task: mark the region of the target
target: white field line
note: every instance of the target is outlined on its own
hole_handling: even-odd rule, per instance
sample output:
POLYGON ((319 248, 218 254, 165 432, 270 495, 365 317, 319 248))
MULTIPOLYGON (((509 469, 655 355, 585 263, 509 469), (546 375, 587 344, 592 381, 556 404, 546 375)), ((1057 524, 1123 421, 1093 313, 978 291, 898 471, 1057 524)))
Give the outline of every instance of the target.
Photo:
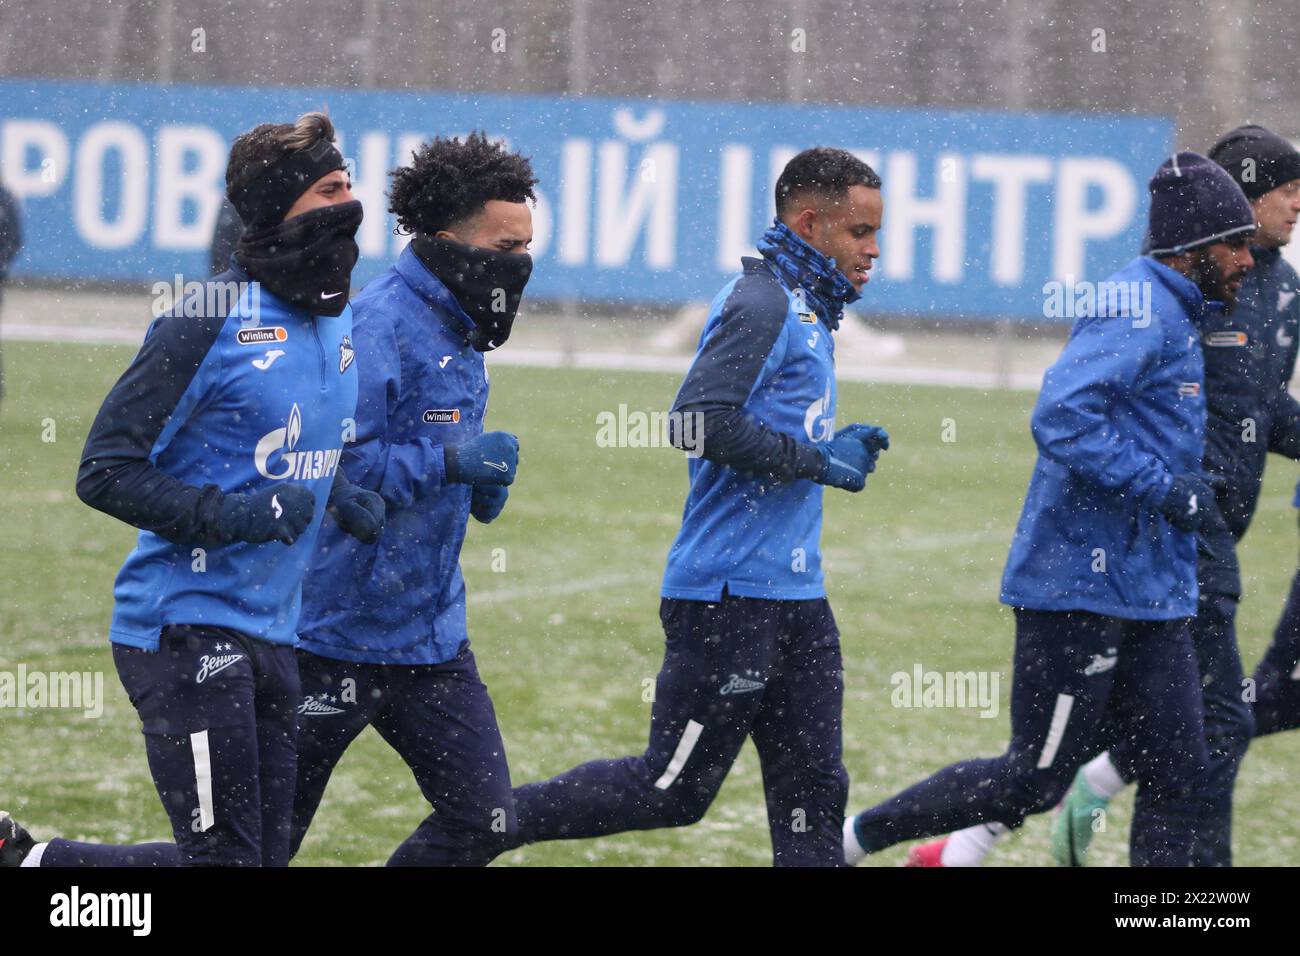
MULTIPOLYGON (((838 364, 836 371, 840 381, 974 388, 991 391, 1005 387, 1019 391, 1037 391, 1041 384, 1041 372, 1012 372, 1005 384, 996 372, 914 366, 878 366, 855 364, 838 364)), ((584 350, 570 353, 560 349, 530 348, 493 354, 489 365, 587 369, 592 370, 665 372, 684 373, 690 364, 690 356, 641 354, 629 352, 584 350)), ((112 327, 89 328, 78 326, 8 322, 0 325, 1 340, 110 345, 124 344, 138 345, 143 335, 143 329, 112 327)))

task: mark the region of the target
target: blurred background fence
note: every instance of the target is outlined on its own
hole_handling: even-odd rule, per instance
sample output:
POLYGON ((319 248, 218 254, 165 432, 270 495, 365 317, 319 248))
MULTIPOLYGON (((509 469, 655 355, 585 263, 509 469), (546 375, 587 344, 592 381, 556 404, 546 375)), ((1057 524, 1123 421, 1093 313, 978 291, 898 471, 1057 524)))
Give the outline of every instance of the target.
POLYGON ((1194 0, 1176 5, 1100 0, 893 0, 761 0, 620 2, 527 0, 500 6, 476 0, 301 0, 293 3, 258 0, 0 0, 0 178, 23 199, 29 241, 12 274, 21 286, 64 289, 113 283, 129 291, 201 276, 229 139, 252 124, 326 106, 336 118, 367 209, 360 280, 380 270, 402 246, 383 210, 385 176, 423 136, 484 128, 533 155, 542 180, 532 304, 574 318, 672 313, 708 299, 769 219, 774 172, 797 149, 823 142, 853 148, 878 167, 885 180, 886 216, 882 259, 860 308, 875 326, 993 331, 1044 327, 1059 336, 1069 318, 1045 314, 1044 282, 1103 277, 1136 252, 1145 216, 1145 180, 1174 147, 1205 150, 1219 132, 1249 120, 1295 136, 1300 18, 1285 0, 1194 0))

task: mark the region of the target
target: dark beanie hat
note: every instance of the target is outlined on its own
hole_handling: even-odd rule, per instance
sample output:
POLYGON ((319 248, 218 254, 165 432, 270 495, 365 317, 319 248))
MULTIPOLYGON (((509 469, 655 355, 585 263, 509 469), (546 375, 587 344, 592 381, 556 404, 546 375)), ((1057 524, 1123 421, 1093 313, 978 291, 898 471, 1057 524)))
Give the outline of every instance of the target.
POLYGON ((1224 134, 1210 150, 1209 157, 1227 170, 1239 184, 1248 199, 1254 200, 1280 185, 1300 178, 1300 153, 1289 141, 1258 125, 1244 125, 1224 134))
POLYGON ((1255 218, 1248 200, 1233 178, 1218 164, 1194 152, 1180 152, 1164 162, 1149 182, 1150 204, 1148 232, 1143 251, 1154 256, 1172 256, 1239 235, 1254 233, 1256 227, 1255 218))

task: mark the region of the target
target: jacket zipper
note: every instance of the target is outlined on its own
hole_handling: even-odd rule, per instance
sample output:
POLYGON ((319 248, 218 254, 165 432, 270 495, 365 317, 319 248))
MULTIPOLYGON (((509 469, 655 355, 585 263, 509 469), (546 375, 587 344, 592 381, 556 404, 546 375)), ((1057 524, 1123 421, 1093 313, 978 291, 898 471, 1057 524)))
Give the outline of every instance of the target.
POLYGON ((319 353, 319 364, 320 380, 319 387, 321 391, 326 391, 326 355, 323 343, 320 337, 318 321, 314 316, 310 319, 313 329, 313 333, 319 353))

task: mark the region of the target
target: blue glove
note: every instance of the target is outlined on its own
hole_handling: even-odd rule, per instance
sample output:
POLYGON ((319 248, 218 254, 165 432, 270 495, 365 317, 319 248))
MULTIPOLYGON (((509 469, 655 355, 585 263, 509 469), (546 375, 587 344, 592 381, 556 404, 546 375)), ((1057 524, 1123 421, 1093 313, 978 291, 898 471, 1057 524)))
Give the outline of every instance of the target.
POLYGON ((845 427, 836 433, 834 437, 848 436, 855 437, 862 441, 873 454, 873 459, 880 451, 889 449, 889 435, 883 427, 866 424, 856 423, 845 427))
POLYGON ((505 505, 509 493, 507 487, 500 485, 475 485, 472 491, 470 510, 471 515, 478 521, 485 524, 490 523, 499 516, 505 505))
POLYGON ((1214 501, 1214 492, 1210 485, 1196 474, 1188 472, 1177 476, 1172 480, 1169 490, 1160 505, 1160 510, 1173 526, 1182 531, 1197 531, 1202 525, 1205 514, 1214 501))
POLYGON ((875 468, 875 455, 861 439, 852 435, 837 435, 831 442, 816 446, 823 455, 824 463, 822 474, 816 479, 819 483, 854 492, 864 489, 867 475, 875 468))
POLYGON ((342 530, 363 543, 374 543, 379 537, 385 522, 386 510, 384 499, 378 493, 364 489, 341 477, 340 471, 331 492, 327 507, 336 522, 342 530))
POLYGON ((447 483, 510 485, 514 480, 518 464, 519 441, 515 435, 504 432, 491 432, 482 434, 462 444, 444 446, 444 464, 447 483))
POLYGON ((311 490, 300 484, 284 483, 252 494, 230 494, 223 497, 218 514, 218 527, 222 535, 231 541, 261 543, 276 540, 291 545, 311 523, 315 509, 315 497, 311 490))

